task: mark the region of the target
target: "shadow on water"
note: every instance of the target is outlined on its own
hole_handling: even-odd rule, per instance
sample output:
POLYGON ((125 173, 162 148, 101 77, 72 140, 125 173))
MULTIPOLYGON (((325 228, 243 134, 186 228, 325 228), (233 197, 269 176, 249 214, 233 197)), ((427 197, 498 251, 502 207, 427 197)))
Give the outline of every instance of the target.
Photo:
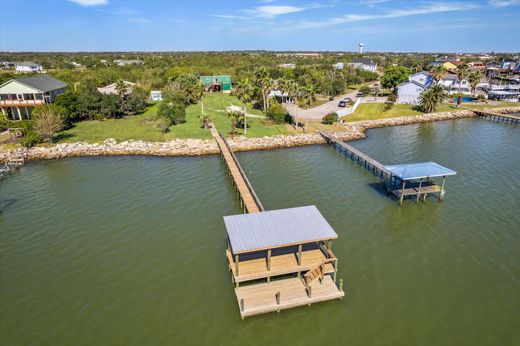
POLYGON ((15 199, 7 199, 5 200, 0 200, 0 214, 1 214, 6 211, 18 201, 15 199))

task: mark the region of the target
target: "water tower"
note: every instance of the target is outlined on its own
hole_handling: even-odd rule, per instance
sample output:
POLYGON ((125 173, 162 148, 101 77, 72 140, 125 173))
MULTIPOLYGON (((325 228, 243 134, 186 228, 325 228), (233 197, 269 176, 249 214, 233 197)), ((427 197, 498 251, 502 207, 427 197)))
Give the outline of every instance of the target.
POLYGON ((359 43, 359 54, 363 54, 364 52, 364 43, 359 43))

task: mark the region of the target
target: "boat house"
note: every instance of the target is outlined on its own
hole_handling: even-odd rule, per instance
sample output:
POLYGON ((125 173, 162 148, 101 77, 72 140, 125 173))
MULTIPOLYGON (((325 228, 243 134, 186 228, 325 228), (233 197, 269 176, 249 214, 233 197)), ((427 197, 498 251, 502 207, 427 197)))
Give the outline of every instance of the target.
POLYGON ((315 206, 305 206, 294 208, 269 211, 250 214, 243 214, 224 217, 228 238, 228 246, 226 254, 242 319, 249 316, 291 308, 343 297, 342 281, 337 285, 338 260, 331 250, 332 241, 338 236, 315 206))
POLYGON ((417 203, 422 196, 423 202, 429 194, 439 194, 439 200, 443 200, 445 192, 445 180, 447 176, 454 175, 457 173, 434 162, 423 162, 419 163, 392 165, 383 166, 385 169, 391 173, 390 180, 386 182, 388 190, 398 198, 401 205, 405 197, 415 197, 417 203), (433 178, 443 178, 440 186, 433 182, 433 178))

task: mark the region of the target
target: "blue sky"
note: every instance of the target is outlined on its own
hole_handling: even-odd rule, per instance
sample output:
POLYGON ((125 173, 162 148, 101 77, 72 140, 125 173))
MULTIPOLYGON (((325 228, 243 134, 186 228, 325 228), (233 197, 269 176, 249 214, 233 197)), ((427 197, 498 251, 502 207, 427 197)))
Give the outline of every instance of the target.
POLYGON ((476 52, 488 51, 505 52, 520 52, 520 0, 459 0, 455 1, 389 0, 285 0, 89 0, 0 0, 0 51, 107 51, 250 50, 322 50, 355 51, 359 42, 365 42, 367 51, 476 52))

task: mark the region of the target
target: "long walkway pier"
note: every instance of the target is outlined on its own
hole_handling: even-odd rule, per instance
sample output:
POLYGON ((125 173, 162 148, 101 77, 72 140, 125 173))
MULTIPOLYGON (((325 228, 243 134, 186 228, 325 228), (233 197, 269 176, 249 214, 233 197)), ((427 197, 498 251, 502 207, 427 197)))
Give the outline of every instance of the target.
POLYGON ((233 152, 230 148, 228 144, 218 131, 213 126, 211 129, 212 134, 220 149, 221 154, 224 160, 234 187, 237 193, 237 197, 240 199, 241 207, 245 213, 255 213, 264 211, 263 206, 233 152))
POLYGON ((505 122, 507 123, 516 124, 520 123, 520 117, 518 116, 507 114, 500 114, 488 111, 473 110, 473 112, 479 116, 492 120, 505 122))
POLYGON ((429 194, 438 194, 441 201, 444 199, 445 191, 445 177, 451 175, 455 175, 456 172, 433 162, 426 162, 395 165, 384 165, 360 151, 335 137, 320 131, 320 133, 327 142, 333 145, 351 159, 364 167, 382 179, 387 192, 397 197, 401 206, 405 197, 415 197, 417 203, 422 199, 423 203, 429 194), (433 183, 432 178, 442 177, 442 182, 440 186, 433 183))

